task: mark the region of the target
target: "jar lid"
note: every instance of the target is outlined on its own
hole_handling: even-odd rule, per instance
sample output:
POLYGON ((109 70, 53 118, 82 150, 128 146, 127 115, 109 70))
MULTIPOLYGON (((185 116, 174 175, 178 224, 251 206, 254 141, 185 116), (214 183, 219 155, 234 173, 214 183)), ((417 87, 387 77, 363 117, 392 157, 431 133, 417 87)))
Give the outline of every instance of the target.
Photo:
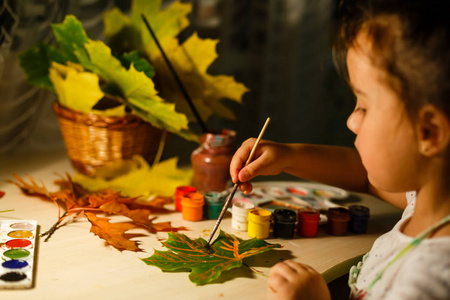
POLYGON ((294 211, 290 209, 276 209, 273 214, 274 216, 274 220, 278 223, 295 223, 297 218, 297 213, 294 211))
POLYGON ((236 132, 232 130, 223 129, 204 134, 201 139, 203 144, 208 147, 227 147, 227 146, 231 147, 235 145, 236 133, 236 132))
POLYGON ((196 192, 196 188, 192 186, 180 186, 176 188, 175 195, 179 195, 189 193, 196 192))
POLYGON ((204 192, 204 197, 206 201, 206 202, 210 203, 214 203, 223 202, 223 194, 219 192, 215 191, 204 192))
POLYGON ((232 205, 232 214, 245 214, 245 216, 247 216, 249 211, 255 207, 254 204, 247 200, 236 200, 238 201, 234 201, 232 205))
POLYGON ((266 222, 270 221, 270 218, 272 214, 269 210, 257 208, 250 210, 248 214, 248 219, 249 221, 259 223, 266 222))
POLYGON ((199 205, 203 205, 204 201, 204 197, 203 194, 196 192, 192 192, 194 193, 189 193, 183 196, 182 201, 181 199, 182 204, 199 205))
POLYGON ((348 221, 350 218, 350 212, 347 208, 343 207, 332 207, 334 208, 329 208, 328 211, 327 215, 328 219, 337 220, 348 221))
POLYGON ((298 216, 299 220, 310 221, 319 221, 320 219, 320 211, 312 208, 303 208, 298 210, 298 216))
POLYGON ((360 205, 351 205, 349 208, 351 215, 355 217, 364 218, 369 218, 370 216, 370 209, 367 207, 360 205))

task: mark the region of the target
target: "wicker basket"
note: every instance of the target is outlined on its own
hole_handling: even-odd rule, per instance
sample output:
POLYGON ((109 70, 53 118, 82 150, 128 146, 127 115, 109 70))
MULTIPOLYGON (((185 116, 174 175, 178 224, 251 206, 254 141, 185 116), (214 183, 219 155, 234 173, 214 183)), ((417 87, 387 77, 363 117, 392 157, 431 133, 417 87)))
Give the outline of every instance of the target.
POLYGON ((162 130, 156 128, 134 115, 129 115, 122 117, 114 117, 91 114, 87 114, 75 111, 62 106, 55 102, 53 108, 57 116, 68 155, 73 165, 77 171, 90 176, 94 176, 98 167, 115 160, 131 158, 133 155, 138 154, 145 158, 149 163, 152 163, 156 155, 162 134, 162 130))

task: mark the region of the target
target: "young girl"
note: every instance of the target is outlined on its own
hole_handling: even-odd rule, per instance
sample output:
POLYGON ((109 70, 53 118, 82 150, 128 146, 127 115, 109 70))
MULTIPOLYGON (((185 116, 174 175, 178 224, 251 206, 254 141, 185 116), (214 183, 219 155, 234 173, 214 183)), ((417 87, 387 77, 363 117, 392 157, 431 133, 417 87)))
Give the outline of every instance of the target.
MULTIPOLYGON (((360 192, 368 192, 404 209, 403 216, 391 231, 378 238, 362 262, 350 270, 351 299, 450 299, 450 68, 450 17, 450 0, 360 0, 357 7, 345 15, 336 54, 346 59, 345 75, 356 97, 356 108, 347 121, 348 128, 356 134, 355 148, 299 144, 283 144, 264 140, 259 145, 253 162, 242 168, 255 141, 251 139, 244 142, 233 158, 229 172, 234 182, 240 181, 240 189, 248 194, 253 188, 248 181, 258 175, 274 175, 282 172, 360 192)), ((269 288, 281 299, 331 299, 324 279, 312 268, 299 262, 286 261, 273 266, 268 281, 269 288)))

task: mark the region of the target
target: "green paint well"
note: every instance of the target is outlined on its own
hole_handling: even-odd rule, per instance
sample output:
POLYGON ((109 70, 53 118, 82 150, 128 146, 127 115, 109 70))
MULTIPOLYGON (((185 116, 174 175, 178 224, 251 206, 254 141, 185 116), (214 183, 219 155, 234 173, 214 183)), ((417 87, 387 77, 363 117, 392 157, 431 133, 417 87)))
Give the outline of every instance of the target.
POLYGON ((10 249, 12 250, 8 250, 3 253, 3 256, 10 259, 22 259, 27 258, 30 254, 31 253, 27 250, 23 249, 10 249))

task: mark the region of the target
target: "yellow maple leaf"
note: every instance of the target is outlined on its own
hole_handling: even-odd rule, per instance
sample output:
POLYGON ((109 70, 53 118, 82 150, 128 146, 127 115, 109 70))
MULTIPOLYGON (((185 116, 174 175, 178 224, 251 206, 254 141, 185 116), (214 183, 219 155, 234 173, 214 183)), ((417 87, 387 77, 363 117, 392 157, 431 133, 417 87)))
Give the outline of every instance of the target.
POLYGON ((71 65, 65 65, 53 62, 49 71, 49 76, 54 86, 59 101, 63 106, 72 108, 79 111, 86 112, 90 112, 95 104, 105 95, 99 86, 99 78, 96 74, 84 71, 80 65, 71 64, 71 65))
POLYGON ((119 51, 141 50, 146 54, 154 68, 156 76, 154 80, 161 97, 176 104, 176 110, 187 115, 190 121, 196 121, 179 87, 164 60, 162 55, 143 22, 141 15, 145 16, 149 21, 157 37, 204 122, 213 114, 223 118, 235 119, 233 112, 220 101, 226 98, 241 103, 243 94, 250 90, 244 84, 236 82, 233 76, 217 75, 209 75, 206 70, 217 57, 216 46, 219 41, 210 39, 202 39, 194 32, 183 44, 179 44, 177 37, 179 33, 189 25, 188 15, 192 9, 192 4, 176 1, 161 11, 161 0, 134 0, 132 4, 130 18, 115 8, 104 15, 105 30, 104 35, 111 40, 111 47, 119 51))
POLYGON ((151 168, 146 161, 140 156, 134 156, 131 160, 119 161, 115 161, 100 168, 98 174, 108 174, 108 177, 102 177, 98 176, 94 178, 78 173, 73 177, 73 181, 92 191, 110 188, 116 191, 120 191, 121 195, 132 197, 136 197, 141 196, 147 198, 155 195, 168 197, 173 195, 176 187, 183 185, 189 185, 192 177, 192 169, 182 170, 177 168, 178 158, 172 158, 154 165, 151 168))

